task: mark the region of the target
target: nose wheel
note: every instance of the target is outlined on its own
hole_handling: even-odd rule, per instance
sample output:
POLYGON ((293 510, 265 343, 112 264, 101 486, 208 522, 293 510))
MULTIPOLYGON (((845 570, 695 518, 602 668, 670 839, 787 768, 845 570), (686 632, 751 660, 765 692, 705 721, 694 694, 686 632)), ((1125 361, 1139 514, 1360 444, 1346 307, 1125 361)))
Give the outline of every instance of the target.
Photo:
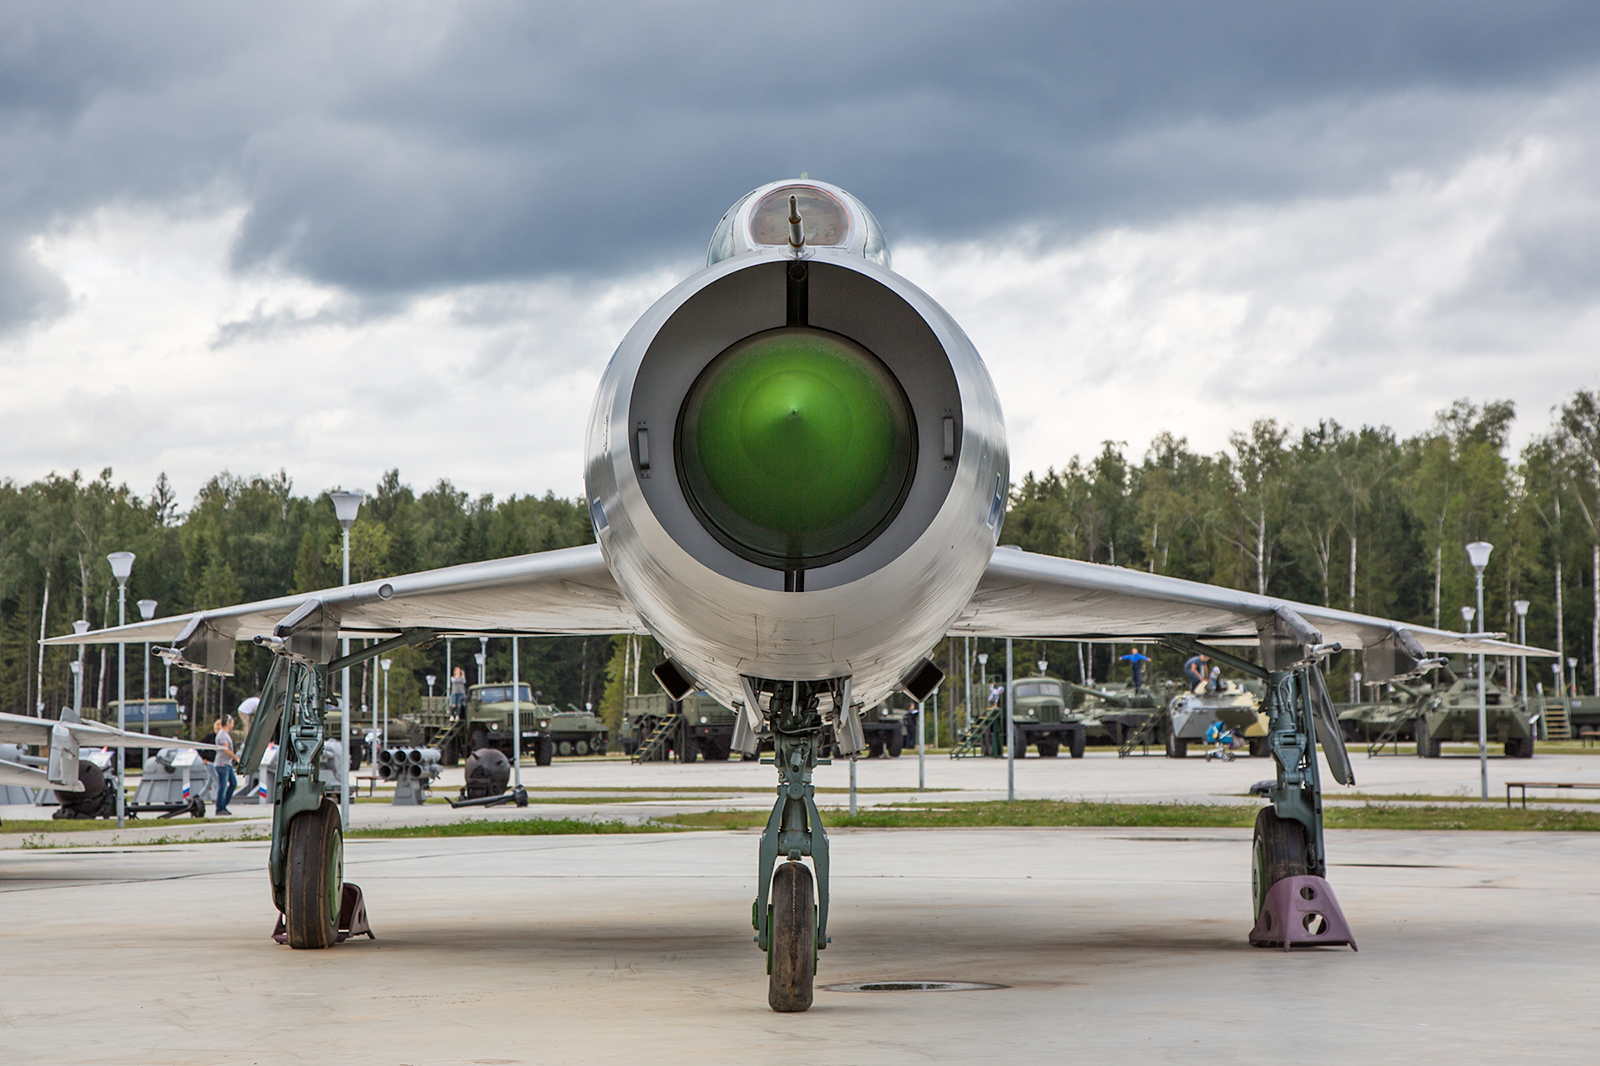
POLYGON ((810 870, 799 861, 787 861, 779 866, 774 876, 769 914, 769 1005, 775 1012, 805 1012, 813 1004, 813 987, 817 957, 816 932, 816 909, 813 899, 813 883, 810 870))

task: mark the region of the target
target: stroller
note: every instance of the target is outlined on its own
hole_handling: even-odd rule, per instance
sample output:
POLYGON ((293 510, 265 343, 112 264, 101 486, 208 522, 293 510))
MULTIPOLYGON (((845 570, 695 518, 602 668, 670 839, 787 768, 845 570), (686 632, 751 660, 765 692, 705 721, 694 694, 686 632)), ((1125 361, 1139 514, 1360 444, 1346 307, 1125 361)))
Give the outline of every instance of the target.
POLYGON ((1241 740, 1218 720, 1208 727, 1204 737, 1205 742, 1214 746, 1204 754, 1207 761, 1214 760, 1229 762, 1234 761, 1236 757, 1235 752, 1243 746, 1241 740))

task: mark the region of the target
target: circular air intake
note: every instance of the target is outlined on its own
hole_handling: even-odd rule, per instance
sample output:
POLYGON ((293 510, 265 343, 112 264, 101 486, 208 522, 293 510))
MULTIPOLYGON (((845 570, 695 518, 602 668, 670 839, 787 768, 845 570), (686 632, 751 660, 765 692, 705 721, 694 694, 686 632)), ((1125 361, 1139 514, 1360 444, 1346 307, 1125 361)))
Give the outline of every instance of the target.
POLYGON ((803 570, 836 561, 869 544, 894 518, 904 500, 915 466, 917 445, 914 419, 904 391, 889 369, 866 348, 838 334, 805 326, 768 330, 734 343, 708 364, 689 391, 678 417, 677 466, 684 491, 701 522, 725 547, 748 560, 776 568, 803 570))

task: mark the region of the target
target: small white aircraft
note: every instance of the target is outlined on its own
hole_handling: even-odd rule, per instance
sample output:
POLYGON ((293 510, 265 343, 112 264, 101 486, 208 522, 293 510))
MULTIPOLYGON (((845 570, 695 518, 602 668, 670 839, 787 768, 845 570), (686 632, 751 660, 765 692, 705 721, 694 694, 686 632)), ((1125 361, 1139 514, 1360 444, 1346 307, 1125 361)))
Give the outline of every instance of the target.
POLYGON ((340 816, 315 776, 329 679, 340 669, 391 648, 449 634, 652 634, 670 657, 655 676, 674 700, 702 688, 739 713, 735 746, 748 753, 770 732, 781 792, 761 844, 754 926, 770 964, 769 1004, 782 1012, 809 1008, 817 953, 828 945, 828 849, 810 782, 826 727, 846 754, 862 747, 859 713, 899 689, 922 701, 943 679, 928 653, 945 635, 1144 640, 1199 650, 1265 680, 1278 779, 1253 847, 1258 917, 1276 882, 1325 873, 1316 742, 1320 739, 1336 778, 1349 783, 1351 772, 1317 664, 1335 649, 1361 647, 1368 681, 1411 676, 1433 665, 1429 652, 1528 653, 1491 637, 1458 634, 1113 567, 996 548, 1009 490, 1008 452, 1000 401, 976 349, 944 308, 893 270, 881 226, 859 200, 833 184, 807 180, 770 183, 741 198, 714 229, 706 267, 663 296, 631 329, 606 366, 588 423, 586 485, 596 544, 460 566, 54 639, 53 644, 170 640, 169 661, 229 674, 236 640, 257 640, 278 653, 242 763, 251 768, 269 738, 280 742, 270 876, 291 945, 324 948, 340 939, 342 891, 340 816), (338 655, 340 637, 387 637, 357 654, 338 655), (1218 650, 1236 644, 1260 645, 1260 664, 1218 650))

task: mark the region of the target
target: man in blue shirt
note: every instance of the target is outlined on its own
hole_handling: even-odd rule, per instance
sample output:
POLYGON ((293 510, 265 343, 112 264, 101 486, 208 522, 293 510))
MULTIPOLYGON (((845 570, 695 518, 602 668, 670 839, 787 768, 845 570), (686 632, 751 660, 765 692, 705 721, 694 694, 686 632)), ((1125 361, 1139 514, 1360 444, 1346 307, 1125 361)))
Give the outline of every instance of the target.
POLYGON ((1142 683, 1142 664, 1151 661, 1150 657, 1144 655, 1135 647, 1130 649, 1130 653, 1121 657, 1120 660, 1131 663, 1133 687, 1135 692, 1140 690, 1142 683))
POLYGON ((1189 681, 1190 692, 1196 691, 1206 680, 1206 668, 1209 663, 1209 657, 1203 654, 1199 654, 1186 661, 1183 668, 1185 676, 1189 681))

